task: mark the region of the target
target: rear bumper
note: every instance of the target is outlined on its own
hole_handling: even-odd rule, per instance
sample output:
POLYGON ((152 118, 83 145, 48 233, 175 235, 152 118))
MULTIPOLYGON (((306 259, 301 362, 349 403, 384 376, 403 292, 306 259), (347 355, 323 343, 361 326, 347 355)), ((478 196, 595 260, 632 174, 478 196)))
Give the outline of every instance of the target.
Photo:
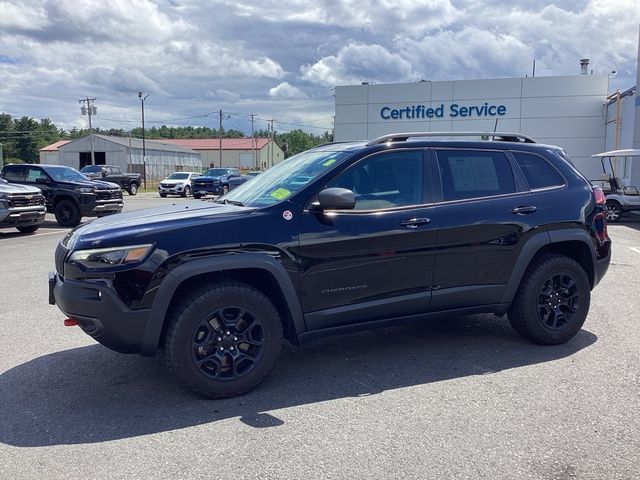
POLYGON ((143 339, 149 316, 149 310, 131 310, 118 299, 114 292, 105 286, 91 283, 68 280, 64 280, 58 275, 52 272, 49 276, 49 303, 57 305, 64 314, 78 322, 81 329, 87 334, 106 347, 121 353, 142 353, 143 339))

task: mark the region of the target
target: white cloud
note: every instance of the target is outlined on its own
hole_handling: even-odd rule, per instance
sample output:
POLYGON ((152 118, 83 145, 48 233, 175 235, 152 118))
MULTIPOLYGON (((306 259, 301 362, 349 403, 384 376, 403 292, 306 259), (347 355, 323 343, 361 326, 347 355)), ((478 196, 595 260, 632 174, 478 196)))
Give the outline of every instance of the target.
POLYGON ((298 88, 291 85, 287 82, 283 82, 275 87, 269 89, 268 95, 273 98, 296 99, 301 99, 309 97, 298 88))
POLYGON ((330 86, 358 83, 362 81, 377 82, 390 82, 411 81, 417 78, 410 63, 397 54, 393 54, 383 46, 377 45, 368 45, 351 42, 334 55, 327 56, 311 65, 306 65, 301 67, 302 78, 310 82, 330 86))

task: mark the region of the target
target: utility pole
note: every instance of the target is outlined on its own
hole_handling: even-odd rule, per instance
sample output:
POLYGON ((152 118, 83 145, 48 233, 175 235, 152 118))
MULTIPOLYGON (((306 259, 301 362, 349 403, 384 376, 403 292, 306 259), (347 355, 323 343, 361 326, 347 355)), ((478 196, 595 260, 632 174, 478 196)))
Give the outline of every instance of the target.
POLYGON ((223 113, 221 108, 219 111, 219 166, 222 167, 223 152, 222 149, 223 127, 222 125, 223 119, 223 113))
POLYGON ((251 120, 251 127, 252 149, 252 170, 256 170, 256 150, 255 145, 256 147, 256 141, 254 135, 254 120, 255 114, 250 114, 251 120))
POLYGON ((147 178, 146 165, 146 154, 145 135, 144 112, 144 104, 146 99, 148 98, 149 94, 143 96, 143 92, 138 92, 138 97, 141 101, 142 126, 142 131, 143 153, 143 180, 145 191, 147 187, 146 176, 147 178))
POLYGON ((270 124, 269 133, 270 141, 268 153, 269 161, 268 166, 272 167, 274 162, 273 157, 273 152, 274 130, 274 121, 275 120, 271 119, 269 120, 270 124))
POLYGON ((89 131, 91 150, 91 165, 95 165, 95 156, 91 117, 97 114, 97 109, 94 105, 96 98, 92 98, 86 97, 87 98, 77 100, 81 104, 85 104, 81 108, 81 115, 88 115, 89 131))

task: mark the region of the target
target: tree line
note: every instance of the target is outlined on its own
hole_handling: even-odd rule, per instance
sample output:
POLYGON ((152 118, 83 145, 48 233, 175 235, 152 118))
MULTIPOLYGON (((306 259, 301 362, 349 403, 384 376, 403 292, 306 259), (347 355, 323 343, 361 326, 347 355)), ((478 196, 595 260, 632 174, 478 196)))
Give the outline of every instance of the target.
MULTIPOLYGON (((25 116, 18 118, 13 118, 10 114, 0 113, 0 150, 4 164, 11 163, 39 163, 39 149, 61 140, 73 140, 88 135, 88 129, 73 128, 69 130, 65 130, 57 126, 48 118, 38 120, 25 116)), ((333 138, 333 133, 326 131, 320 135, 316 135, 298 129, 284 132, 273 131, 273 136, 276 143, 284 150, 286 158, 306 150, 320 144, 331 142, 333 138)), ((164 126, 145 128, 145 139, 182 139, 219 138, 219 130, 206 127, 181 126, 182 127, 164 126)), ((142 128, 134 128, 128 131, 123 129, 105 129, 95 128, 94 133, 113 136, 142 138, 142 128)), ((222 138, 246 138, 251 136, 237 129, 223 129, 222 138)), ((255 138, 269 138, 271 133, 266 130, 259 130, 254 133, 255 138)))

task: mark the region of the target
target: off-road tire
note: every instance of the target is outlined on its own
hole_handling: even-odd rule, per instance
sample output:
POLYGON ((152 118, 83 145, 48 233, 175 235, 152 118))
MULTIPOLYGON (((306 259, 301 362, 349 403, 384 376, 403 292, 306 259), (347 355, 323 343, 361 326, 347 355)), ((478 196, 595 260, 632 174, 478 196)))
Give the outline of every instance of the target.
POLYGON ((576 335, 583 325, 589 310, 590 296, 590 285, 586 273, 577 262, 567 256, 547 254, 537 257, 526 271, 508 313, 508 317, 514 330, 522 336, 535 343, 549 345, 564 343, 576 335))
POLYGON ((272 302, 261 292, 246 284, 231 280, 204 285, 192 292, 186 293, 171 310, 167 318, 168 324, 163 343, 164 357, 168 369, 188 388, 208 398, 223 398, 239 395, 249 391, 264 381, 275 365, 280 352, 283 336, 281 319, 272 302), (245 349, 258 348, 250 354, 256 354, 254 362, 241 357, 237 364, 232 355, 249 356, 245 349), (248 334, 240 329, 246 324, 255 325, 248 334), (237 313, 237 329, 231 326, 231 318, 237 313), (228 361, 232 361, 230 377, 228 372, 228 361), (252 345, 258 341, 262 342, 260 348, 252 345), (221 315, 226 323, 220 322, 221 315), (225 373, 225 358, 227 365, 225 373))
POLYGON ((54 211, 55 217, 58 224, 63 227, 75 227, 81 222, 81 215, 78 207, 70 200, 60 200, 55 206, 54 211))

